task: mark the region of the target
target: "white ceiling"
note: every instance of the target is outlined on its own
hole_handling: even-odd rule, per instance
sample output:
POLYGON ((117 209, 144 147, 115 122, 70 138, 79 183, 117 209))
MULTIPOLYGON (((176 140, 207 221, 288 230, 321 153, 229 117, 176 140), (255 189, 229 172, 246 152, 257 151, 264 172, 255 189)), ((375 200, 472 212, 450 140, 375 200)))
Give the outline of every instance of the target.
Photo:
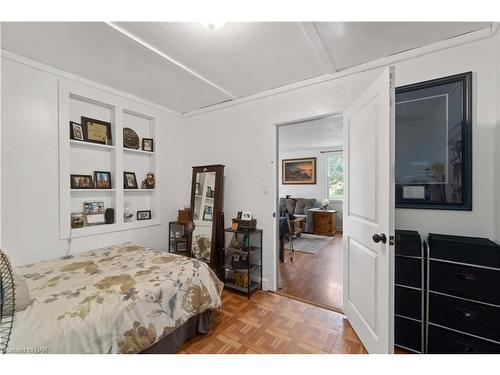
POLYGON ((343 122, 342 117, 337 116, 296 123, 291 125, 281 126, 279 129, 279 146, 280 152, 285 152, 302 150, 307 149, 321 149, 326 150, 334 148, 341 148, 343 144, 343 122))
POLYGON ((166 22, 84 23, 78 22, 8 23, 2 24, 2 48, 145 99, 181 113, 258 93, 263 91, 341 70, 373 60, 490 26, 490 23, 361 23, 333 22, 329 23, 289 22, 228 23, 223 29, 208 31, 197 23, 170 23, 166 22))

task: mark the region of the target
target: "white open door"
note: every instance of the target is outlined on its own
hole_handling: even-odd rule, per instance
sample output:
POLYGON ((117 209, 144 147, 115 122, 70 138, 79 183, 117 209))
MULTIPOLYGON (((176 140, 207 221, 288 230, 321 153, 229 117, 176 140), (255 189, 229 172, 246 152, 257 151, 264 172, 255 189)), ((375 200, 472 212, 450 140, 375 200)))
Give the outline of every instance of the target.
POLYGON ((390 244, 394 237, 394 123, 395 119, 394 104, 394 67, 389 67, 359 95, 353 99, 344 114, 344 184, 347 194, 344 198, 343 216, 344 298, 344 313, 369 353, 393 353, 394 311, 393 305, 394 291, 394 263, 393 248, 390 244))

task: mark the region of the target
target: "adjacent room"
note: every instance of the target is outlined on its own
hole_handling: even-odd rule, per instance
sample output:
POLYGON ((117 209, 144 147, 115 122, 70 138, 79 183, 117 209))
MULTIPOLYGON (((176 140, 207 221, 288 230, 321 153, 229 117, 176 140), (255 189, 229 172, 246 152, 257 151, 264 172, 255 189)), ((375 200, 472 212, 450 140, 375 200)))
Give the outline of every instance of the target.
POLYGON ((500 169, 500 34, 497 22, 303 22, 1 22, 0 353, 103 354, 447 354, 500 354, 500 169))
POLYGON ((279 289, 283 294, 328 308, 342 311, 342 201, 344 192, 343 187, 343 150, 342 115, 334 115, 284 124, 278 126, 279 152, 280 162, 278 170, 280 183, 279 188, 280 220, 280 250, 279 289))

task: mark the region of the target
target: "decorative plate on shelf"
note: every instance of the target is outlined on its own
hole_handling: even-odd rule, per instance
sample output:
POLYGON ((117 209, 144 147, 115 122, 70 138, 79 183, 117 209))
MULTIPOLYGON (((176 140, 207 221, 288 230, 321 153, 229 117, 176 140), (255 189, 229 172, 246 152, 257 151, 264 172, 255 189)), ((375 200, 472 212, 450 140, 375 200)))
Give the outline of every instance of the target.
POLYGON ((140 145, 139 146, 140 141, 138 136, 136 132, 133 129, 125 127, 124 129, 123 127, 123 141, 124 147, 134 149, 139 149, 140 145))

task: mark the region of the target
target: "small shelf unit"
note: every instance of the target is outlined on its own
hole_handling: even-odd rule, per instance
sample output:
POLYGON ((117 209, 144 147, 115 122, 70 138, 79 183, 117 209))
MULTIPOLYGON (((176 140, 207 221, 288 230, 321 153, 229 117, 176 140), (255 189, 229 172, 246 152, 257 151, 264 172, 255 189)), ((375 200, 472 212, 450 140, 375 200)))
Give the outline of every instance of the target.
POLYGON ((235 231, 230 228, 225 228, 225 246, 223 250, 223 258, 224 260, 222 268, 225 287, 246 294, 249 300, 251 295, 255 290, 262 289, 262 235, 263 233, 261 229, 247 230, 240 229, 235 231), (241 244, 241 246, 236 247, 235 244, 241 244))
POLYGON ((161 150, 161 142, 154 136, 159 115, 156 110, 131 100, 84 85, 75 82, 61 81, 59 85, 59 162, 60 196, 59 235, 60 239, 65 239, 95 235, 111 232, 149 227, 161 224, 161 205, 158 189, 159 177, 157 173, 155 152, 123 148, 123 127, 133 128, 140 138, 153 138, 155 151, 161 150), (70 121, 81 124, 81 116, 97 119, 111 123, 111 144, 102 144, 73 139, 69 137, 70 121), (83 211, 83 202, 103 201, 105 208, 113 208, 115 213, 114 223, 71 228, 71 213, 83 211), (94 171, 111 171, 112 189, 71 189, 70 180, 71 174, 94 175, 94 171), (134 172, 139 186, 148 173, 154 173, 157 187, 153 189, 123 189, 124 171, 134 172), (130 203, 134 211, 134 218, 130 223, 124 220, 124 203, 130 203), (135 212, 139 210, 151 210, 152 216, 151 220, 137 220, 135 212))

